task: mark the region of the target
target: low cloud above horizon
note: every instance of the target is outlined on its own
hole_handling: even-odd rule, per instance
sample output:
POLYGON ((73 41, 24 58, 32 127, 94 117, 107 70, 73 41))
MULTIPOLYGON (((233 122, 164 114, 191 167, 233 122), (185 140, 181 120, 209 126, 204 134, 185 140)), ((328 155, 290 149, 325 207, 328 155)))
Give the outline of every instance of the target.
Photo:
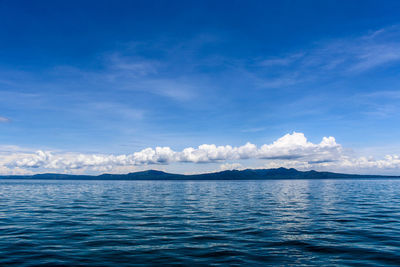
POLYGON ((3 148, 1 152, 2 158, 0 162, 0 174, 6 175, 11 174, 22 174, 52 172, 84 174, 82 173, 96 174, 105 172, 118 173, 124 173, 138 170, 151 169, 161 169, 165 166, 182 163, 191 164, 220 164, 219 169, 208 169, 211 171, 233 169, 291 167, 303 170, 308 170, 312 169, 334 171, 344 171, 358 173, 369 173, 373 172, 384 173, 390 170, 400 170, 400 157, 396 155, 388 155, 378 160, 371 157, 353 157, 341 145, 337 143, 334 137, 323 137, 320 143, 309 142, 303 133, 295 132, 286 135, 269 144, 264 144, 259 147, 249 142, 244 145, 237 147, 228 145, 222 146, 217 146, 213 144, 203 144, 196 148, 188 147, 180 151, 175 151, 169 147, 146 148, 140 151, 129 154, 114 155, 110 154, 87 154, 68 152, 56 152, 44 150, 39 150, 35 152, 27 150, 23 151, 16 147, 9 146, 3 148))

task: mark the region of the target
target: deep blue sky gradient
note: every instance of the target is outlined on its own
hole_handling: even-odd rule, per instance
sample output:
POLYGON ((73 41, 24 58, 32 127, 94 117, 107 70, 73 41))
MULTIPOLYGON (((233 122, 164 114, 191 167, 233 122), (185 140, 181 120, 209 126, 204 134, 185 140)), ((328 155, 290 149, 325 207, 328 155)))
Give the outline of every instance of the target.
POLYGON ((400 26, 400 1, 6 1, 0 2, 0 115, 5 122, 0 124, 0 144, 34 148, 81 152, 127 153, 154 146, 169 146, 177 150, 206 143, 241 145, 248 141, 257 144, 268 143, 292 131, 303 132, 311 141, 319 142, 322 136, 334 136, 339 143, 360 152, 375 149, 375 154, 400 153, 400 115, 400 26))

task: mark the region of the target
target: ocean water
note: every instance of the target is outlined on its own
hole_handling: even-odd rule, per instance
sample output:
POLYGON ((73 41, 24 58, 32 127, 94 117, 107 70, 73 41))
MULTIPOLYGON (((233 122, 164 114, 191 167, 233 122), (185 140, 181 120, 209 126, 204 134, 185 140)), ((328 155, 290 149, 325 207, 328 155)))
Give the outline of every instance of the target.
POLYGON ((60 181, 8 180, 0 181, 0 266, 77 266, 190 265, 195 266, 210 265, 339 266, 400 266, 400 180, 369 180, 279 180, 257 181, 60 181))

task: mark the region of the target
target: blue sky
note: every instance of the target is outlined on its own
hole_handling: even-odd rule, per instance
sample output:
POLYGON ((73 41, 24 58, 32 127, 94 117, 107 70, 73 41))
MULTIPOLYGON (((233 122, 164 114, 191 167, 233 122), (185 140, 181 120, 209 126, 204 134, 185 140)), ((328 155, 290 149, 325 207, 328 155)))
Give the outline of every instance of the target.
POLYGON ((159 169, 174 172, 191 173, 233 168, 258 168, 279 166, 348 172, 400 174, 400 86, 400 1, 239 1, 3 1, 0 7, 0 173, 62 172, 81 173, 124 172, 146 169, 159 169), (237 152, 248 142, 258 147, 245 154, 237 152), (328 147, 321 143, 322 137, 335 137, 328 147), (217 145, 213 147, 198 147, 204 144, 217 145), (156 147, 171 149, 157 151, 156 147))

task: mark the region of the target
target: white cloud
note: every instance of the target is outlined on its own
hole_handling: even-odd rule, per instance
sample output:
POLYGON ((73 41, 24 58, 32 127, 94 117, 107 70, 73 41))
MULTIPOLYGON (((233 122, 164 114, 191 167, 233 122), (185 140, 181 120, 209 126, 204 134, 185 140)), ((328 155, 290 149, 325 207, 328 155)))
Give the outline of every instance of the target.
POLYGON ((387 155, 381 159, 376 159, 372 157, 355 157, 355 158, 345 155, 340 155, 337 160, 331 161, 314 162, 310 161, 296 160, 298 159, 293 160, 279 161, 275 160, 269 161, 260 168, 279 168, 277 167, 295 168, 299 170, 310 170, 312 169, 322 171, 330 171, 346 173, 376 174, 399 175, 400 167, 400 159, 399 155, 387 155))
POLYGON ((220 169, 221 171, 228 170, 238 170, 243 168, 243 166, 239 163, 226 163, 221 165, 220 164, 220 169))
POLYGON ((352 157, 346 154, 341 145, 337 143, 334 137, 323 137, 320 143, 313 143, 307 140, 303 133, 294 132, 291 134, 287 134, 270 144, 265 144, 260 146, 250 143, 238 147, 234 147, 229 145, 219 146, 212 144, 203 144, 196 148, 190 147, 186 148, 181 151, 175 151, 168 147, 147 148, 131 154, 124 154, 120 155, 64 153, 45 151, 29 152, 14 148, 2 152, 3 157, 0 161, 0 173, 15 173, 23 170, 41 172, 47 171, 73 173, 81 172, 107 172, 130 171, 156 165, 166 165, 176 163, 220 163, 220 169, 235 169, 244 168, 243 165, 246 160, 251 160, 264 163, 263 167, 292 167, 300 169, 336 170, 343 170, 357 173, 361 170, 387 170, 400 169, 400 157, 396 155, 389 155, 382 159, 376 159, 369 157, 352 157), (229 161, 241 161, 234 163, 229 163, 229 161))

